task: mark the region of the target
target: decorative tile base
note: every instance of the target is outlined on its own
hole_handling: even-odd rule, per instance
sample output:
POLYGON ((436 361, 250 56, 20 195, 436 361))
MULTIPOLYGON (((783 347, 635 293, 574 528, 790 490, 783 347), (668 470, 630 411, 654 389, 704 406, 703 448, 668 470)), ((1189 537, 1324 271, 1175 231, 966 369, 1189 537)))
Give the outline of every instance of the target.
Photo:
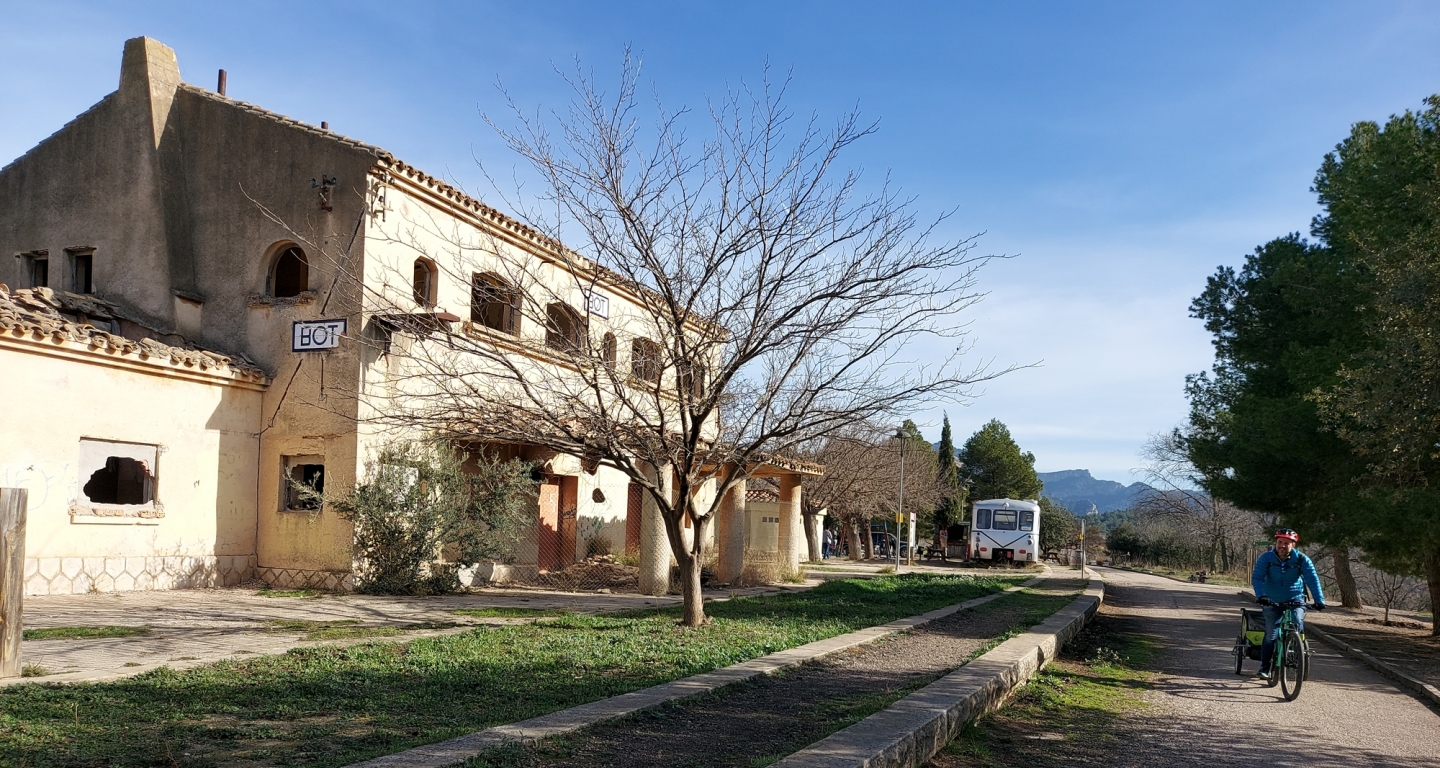
POLYGON ((32 596, 214 587, 236 585, 255 576, 256 560, 255 555, 213 556, 194 556, 26 558, 24 566, 25 595, 32 596))
POLYGON ((285 589, 315 589, 329 591, 354 591, 354 575, 349 572, 326 571, 290 568, 258 567, 254 575, 274 588, 285 589))

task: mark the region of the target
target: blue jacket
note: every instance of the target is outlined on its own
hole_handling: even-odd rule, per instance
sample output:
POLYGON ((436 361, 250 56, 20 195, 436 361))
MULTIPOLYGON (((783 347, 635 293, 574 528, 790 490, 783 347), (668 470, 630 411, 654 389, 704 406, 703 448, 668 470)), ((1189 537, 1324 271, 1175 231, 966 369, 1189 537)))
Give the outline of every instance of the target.
POLYGON ((1275 602, 1280 602, 1303 599, 1306 586, 1315 602, 1324 603, 1324 596, 1313 562, 1308 556, 1294 549, 1289 557, 1283 561, 1272 548, 1257 558, 1252 574, 1252 586, 1257 597, 1266 597, 1275 602))

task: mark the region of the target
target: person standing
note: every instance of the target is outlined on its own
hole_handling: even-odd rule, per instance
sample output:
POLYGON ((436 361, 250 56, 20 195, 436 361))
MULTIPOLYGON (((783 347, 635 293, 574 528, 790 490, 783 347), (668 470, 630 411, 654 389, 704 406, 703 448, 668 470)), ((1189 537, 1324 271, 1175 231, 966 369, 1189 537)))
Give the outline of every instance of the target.
POLYGON ((822 559, 829 559, 835 543, 835 538, 834 531, 828 527, 823 530, 822 543, 822 559))

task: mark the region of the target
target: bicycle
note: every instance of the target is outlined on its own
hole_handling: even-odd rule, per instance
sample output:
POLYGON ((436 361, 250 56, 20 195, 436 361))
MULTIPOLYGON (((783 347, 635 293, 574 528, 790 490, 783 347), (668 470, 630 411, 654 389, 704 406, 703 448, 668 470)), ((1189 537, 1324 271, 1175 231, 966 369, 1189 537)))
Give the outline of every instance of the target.
POLYGON ((1271 664, 1271 676, 1268 686, 1280 685, 1285 701, 1294 701, 1298 696, 1304 681, 1308 676, 1311 658, 1308 643, 1298 628, 1299 622, 1295 614, 1297 608, 1313 609, 1313 604, 1307 604, 1302 600, 1293 600, 1273 604, 1283 610, 1279 625, 1279 636, 1274 650, 1275 656, 1271 664))

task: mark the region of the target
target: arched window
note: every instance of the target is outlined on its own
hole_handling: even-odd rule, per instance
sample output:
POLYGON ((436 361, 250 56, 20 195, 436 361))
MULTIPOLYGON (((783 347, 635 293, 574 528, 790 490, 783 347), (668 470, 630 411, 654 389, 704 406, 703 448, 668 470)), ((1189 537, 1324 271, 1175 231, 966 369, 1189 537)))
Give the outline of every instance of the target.
POLYGON ((616 367, 617 355, 617 343, 616 338, 613 333, 606 332, 602 338, 601 347, 601 355, 602 361, 605 366, 613 371, 616 367))
POLYGON ((630 368, 632 378, 638 381, 655 384, 659 382, 663 368, 661 350, 660 346, 653 341, 645 338, 637 338, 632 341, 630 368))
POLYGON ((518 335, 520 330, 520 292, 495 274, 473 274, 472 281, 471 310, 471 320, 476 324, 513 335, 518 335))
POLYGON ((574 354, 584 351, 587 345, 586 330, 583 319, 574 309, 560 302, 548 304, 547 309, 546 345, 551 348, 574 354))
POLYGON ((423 258, 417 258, 414 263, 413 290, 413 296, 416 303, 422 307, 427 308, 434 307, 437 301, 436 295, 438 270, 432 261, 423 258))
POLYGON ((297 246, 292 245, 283 248, 273 263, 269 278, 270 295, 277 298, 293 297, 308 290, 309 267, 305 253, 297 246))

